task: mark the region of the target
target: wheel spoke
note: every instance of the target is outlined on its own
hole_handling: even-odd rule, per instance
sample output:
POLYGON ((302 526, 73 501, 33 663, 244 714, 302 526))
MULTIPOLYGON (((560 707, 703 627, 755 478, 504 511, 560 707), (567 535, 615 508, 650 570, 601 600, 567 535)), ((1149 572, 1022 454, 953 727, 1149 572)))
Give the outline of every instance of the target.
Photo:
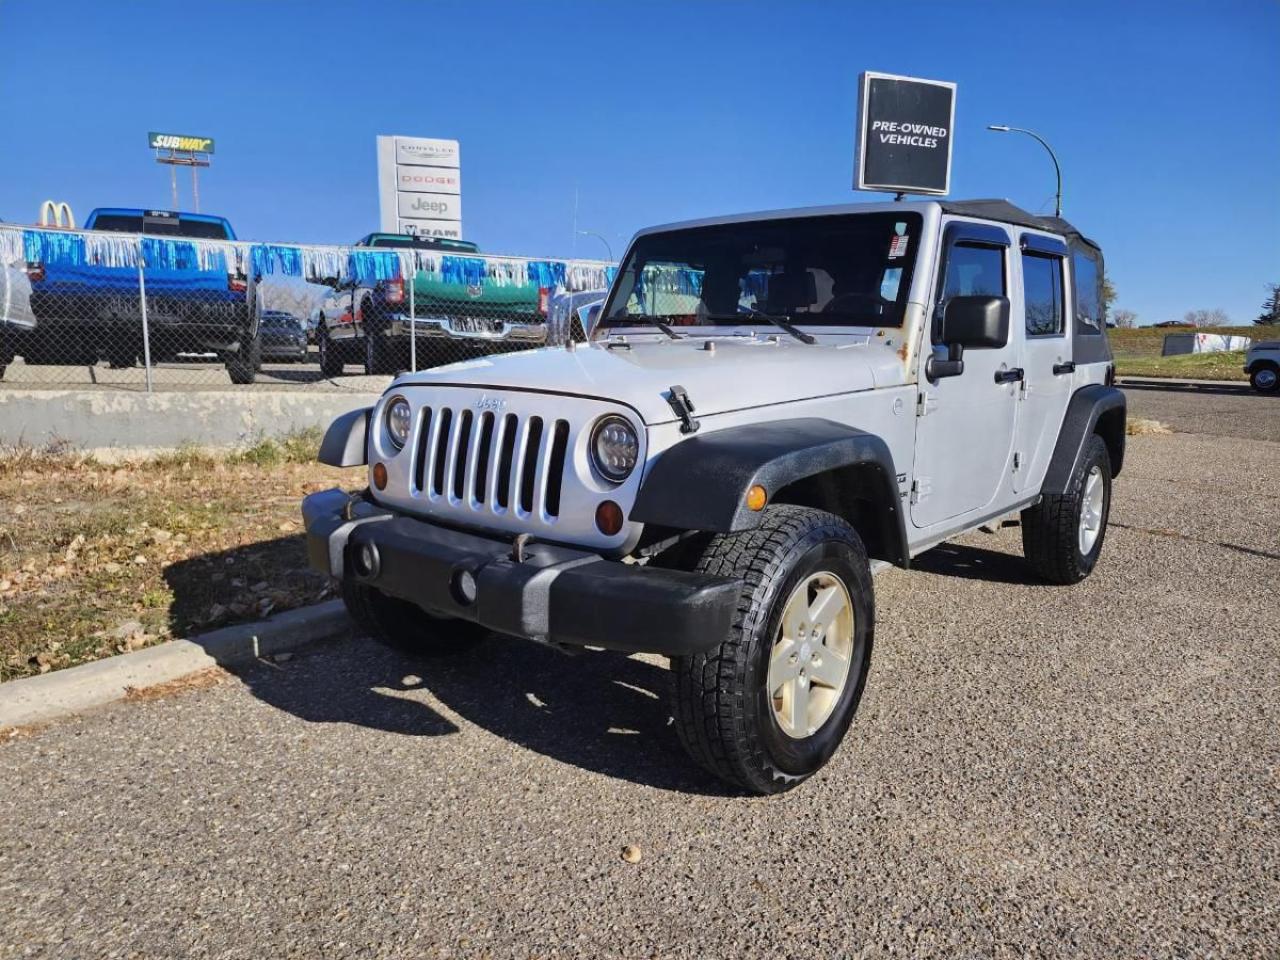
POLYGON ((806 622, 808 614, 807 606, 802 602, 793 602, 789 603, 785 611, 781 627, 782 631, 782 637, 787 640, 793 641, 797 640, 802 627, 806 622))
POLYGON ((848 659, 830 647, 823 647, 818 660, 810 663, 807 671, 811 679, 833 689, 839 689, 844 681, 849 667, 848 659))
POLYGON ((808 733, 809 686, 798 677, 783 687, 784 710, 787 721, 793 734, 804 735, 808 733))
POLYGON ((770 661, 768 672, 768 691, 771 696, 775 695, 780 687, 785 683, 797 677, 802 665, 799 663, 797 653, 799 645, 793 640, 784 639, 774 647, 770 661))
POLYGON ((820 633, 825 634, 844 608, 844 595, 841 589, 835 585, 819 589, 814 601, 809 607, 808 616, 811 622, 816 625, 820 633))

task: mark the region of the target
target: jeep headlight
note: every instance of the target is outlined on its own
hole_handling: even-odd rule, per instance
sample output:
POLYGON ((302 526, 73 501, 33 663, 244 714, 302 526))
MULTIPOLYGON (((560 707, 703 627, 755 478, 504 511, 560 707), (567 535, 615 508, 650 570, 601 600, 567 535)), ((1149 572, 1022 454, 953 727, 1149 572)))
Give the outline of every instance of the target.
POLYGON ((614 414, 599 419, 592 430, 590 445, 592 463, 601 476, 612 483, 620 483, 627 479, 636 466, 639 449, 639 442, 635 430, 625 418, 614 414))
POLYGON ((402 449, 408 441, 410 431, 411 415, 411 407, 405 398, 397 396, 386 405, 384 416, 388 435, 396 450, 402 449))

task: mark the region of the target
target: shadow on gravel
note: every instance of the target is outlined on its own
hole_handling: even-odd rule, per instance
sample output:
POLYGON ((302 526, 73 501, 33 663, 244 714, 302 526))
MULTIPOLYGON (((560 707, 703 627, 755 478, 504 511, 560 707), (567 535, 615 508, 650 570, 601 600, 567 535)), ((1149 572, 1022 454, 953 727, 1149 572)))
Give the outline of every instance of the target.
POLYGON ((934 548, 911 561, 913 569, 946 576, 1000 583, 1023 585, 1038 585, 1043 583, 1033 572, 1022 557, 974 546, 948 543, 934 548))
POLYGON ((457 716, 521 747, 589 771, 645 785, 699 795, 734 796, 731 790, 697 768, 683 751, 670 724, 666 695, 667 669, 614 653, 587 651, 571 656, 536 644, 493 635, 459 654, 426 658, 399 653, 363 638, 322 647, 279 666, 261 664, 236 673, 256 697, 309 722, 354 724, 389 733, 425 737, 457 733, 459 728, 421 699, 424 689, 457 716))

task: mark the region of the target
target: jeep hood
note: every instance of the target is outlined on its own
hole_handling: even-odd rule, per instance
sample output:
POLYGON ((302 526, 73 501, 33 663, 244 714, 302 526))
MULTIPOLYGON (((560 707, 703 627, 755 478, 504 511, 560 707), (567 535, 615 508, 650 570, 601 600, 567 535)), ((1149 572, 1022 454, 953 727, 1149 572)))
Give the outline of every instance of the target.
POLYGON ((764 406, 901 384, 906 382, 898 337, 841 336, 825 338, 813 346, 789 339, 735 338, 690 338, 685 341, 635 339, 626 348, 595 343, 574 349, 548 348, 481 358, 402 376, 396 382, 397 387, 449 385, 568 394, 616 401, 634 408, 649 426, 677 419, 665 397, 671 385, 684 386, 700 417, 747 407, 764 406), (714 343, 715 350, 703 349, 706 342, 714 343))

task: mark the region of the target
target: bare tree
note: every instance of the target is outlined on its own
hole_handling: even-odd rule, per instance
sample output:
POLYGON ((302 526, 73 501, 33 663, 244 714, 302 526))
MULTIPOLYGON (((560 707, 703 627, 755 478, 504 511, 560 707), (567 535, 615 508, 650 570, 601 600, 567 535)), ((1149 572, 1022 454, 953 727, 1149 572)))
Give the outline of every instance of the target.
POLYGON ((1113 324, 1116 328, 1123 329, 1129 329, 1137 326, 1138 315, 1134 311, 1122 308, 1114 311, 1112 315, 1113 324))
POLYGON ((1210 310, 1203 309, 1187 311, 1184 315, 1183 321, 1195 327, 1208 327, 1231 326, 1230 317, 1220 307, 1210 310))

